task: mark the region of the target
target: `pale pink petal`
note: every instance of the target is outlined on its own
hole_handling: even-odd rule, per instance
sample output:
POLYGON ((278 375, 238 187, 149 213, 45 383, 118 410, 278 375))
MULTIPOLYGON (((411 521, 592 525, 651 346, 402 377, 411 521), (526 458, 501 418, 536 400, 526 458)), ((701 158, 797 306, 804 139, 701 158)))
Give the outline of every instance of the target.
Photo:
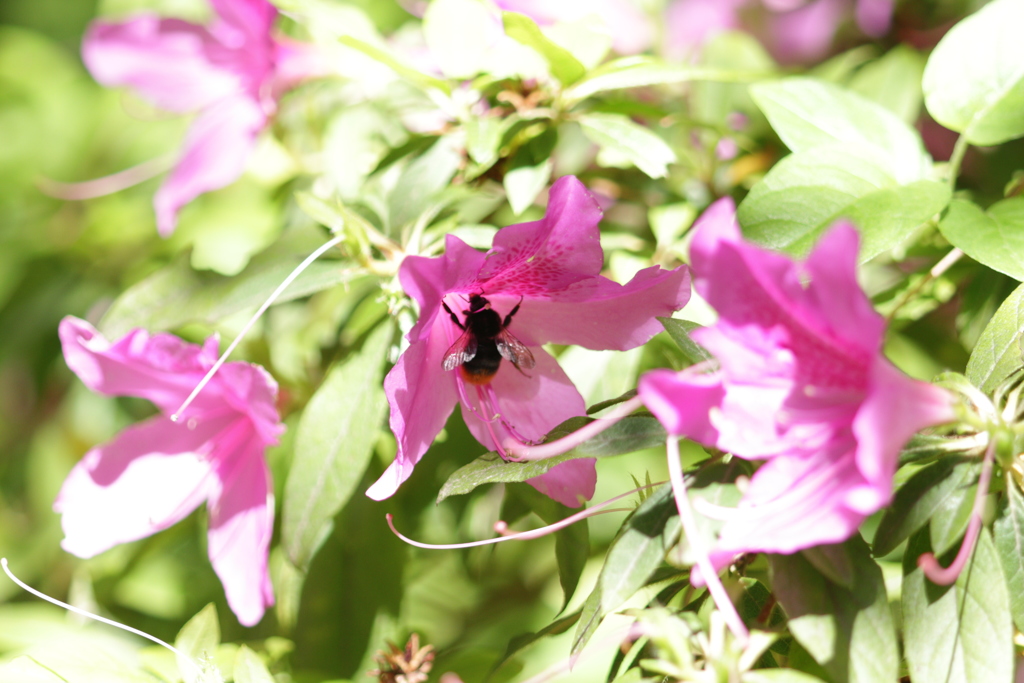
POLYGON ((220 464, 218 471, 222 486, 211 494, 209 505, 208 553, 212 564, 224 587, 228 604, 242 625, 252 626, 260 621, 267 606, 274 605, 274 595, 267 567, 269 546, 273 532, 274 500, 269 473, 263 458, 264 443, 253 437, 241 445, 230 457, 229 462, 220 464))
POLYGON ((259 103, 244 96, 234 96, 222 100, 206 108, 192 123, 185 141, 182 154, 173 170, 158 191, 154 199, 158 229, 161 235, 168 236, 174 231, 180 209, 201 194, 224 187, 238 179, 243 171, 256 137, 266 124, 266 116, 259 103))
POLYGON ((54 510, 61 514, 65 538, 62 544, 65 550, 81 557, 91 557, 118 544, 143 538, 177 523, 205 500, 212 485, 211 467, 208 459, 218 434, 230 421, 230 417, 203 421, 191 427, 174 423, 164 417, 158 417, 126 429, 110 442, 92 449, 73 469, 65 481, 54 505, 54 510))
POLYGON ((722 32, 739 28, 739 3, 726 0, 674 0, 666 11, 666 22, 665 55, 670 59, 680 60, 689 56, 709 39, 722 32))
POLYGON ((397 440, 398 450, 395 460, 378 480, 367 490, 366 495, 375 500, 382 500, 391 496, 412 473, 413 469, 444 426, 458 399, 455 376, 456 371, 446 372, 442 365, 443 357, 451 342, 441 320, 430 328, 430 337, 412 343, 385 378, 384 387, 390 407, 390 427, 397 440))
POLYGON ((816 0, 791 12, 775 15, 769 19, 775 56, 782 62, 799 62, 816 60, 826 55, 831 45, 836 30, 841 22, 845 8, 845 0, 816 0))
POLYGON ((911 379, 899 371, 883 358, 877 357, 870 369, 870 388, 853 421, 853 431, 857 440, 856 463, 865 478, 886 492, 890 491, 900 449, 913 434, 924 427, 951 421, 955 418, 952 396, 946 391, 931 384, 911 379))
POLYGON ((874 37, 879 37, 888 32, 892 19, 894 4, 894 0, 857 0, 855 13, 857 23, 861 30, 868 35, 874 37))
POLYGON ((266 39, 277 15, 277 9, 266 0, 210 0, 211 5, 222 21, 243 32, 250 41, 256 41, 260 39, 266 39))
POLYGON ((596 487, 596 458, 579 458, 558 464, 543 475, 526 480, 526 482, 542 493, 565 506, 575 508, 592 498, 596 487))
POLYGON ((83 40, 82 51, 83 60, 95 79, 102 84, 111 87, 129 86, 160 108, 176 112, 186 112, 200 109, 239 90, 241 82, 228 66, 230 60, 228 50, 206 28, 176 19, 162 19, 154 15, 143 14, 121 23, 93 22, 83 40))
MULTIPOLYGON (((210 337, 204 346, 189 344, 175 336, 163 333, 152 335, 141 329, 135 330, 113 344, 106 339, 87 322, 68 316, 61 321, 59 331, 66 363, 91 390, 110 396, 137 396, 151 401, 166 413, 175 410, 217 358, 217 337, 210 337)), ((222 405, 219 387, 212 386, 209 393, 201 393, 191 414, 214 410, 222 405)))
POLYGON ((701 374, 693 372, 674 372, 670 370, 655 370, 642 375, 638 385, 638 392, 645 405, 670 434, 689 438, 705 444, 715 444, 719 437, 718 431, 712 423, 710 417, 712 409, 720 408, 725 395, 720 376, 716 374, 701 374))
POLYGON ((597 350, 626 350, 642 344, 664 329, 656 316, 667 317, 684 306, 690 297, 690 274, 685 265, 670 271, 655 267, 640 270, 626 286, 602 277, 594 277, 572 285, 561 291, 551 292, 547 298, 529 298, 524 300, 513 322, 515 333, 527 344, 555 343, 560 344, 574 344, 597 350))
POLYGON ((638 7, 627 0, 604 0, 594 3, 594 8, 603 19, 611 34, 613 47, 616 52, 623 55, 630 55, 643 52, 652 46, 654 38, 654 29, 651 19, 638 7))
MULTIPOLYGON (((501 419, 506 421, 525 439, 538 442, 555 427, 571 417, 586 415, 586 406, 582 397, 554 358, 540 347, 533 347, 532 351, 537 365, 523 375, 510 363, 504 360, 491 383, 497 402, 497 406, 501 419)), ((485 422, 474 410, 481 411, 475 385, 468 385, 464 388, 471 405, 462 404, 462 413, 467 426, 476 439, 490 450, 495 450, 495 445, 485 422)), ((505 437, 499 426, 495 427, 500 438, 505 437)))
POLYGON ((582 183, 573 176, 564 176, 556 181, 549 192, 549 201, 545 217, 538 221, 506 226, 495 235, 492 248, 478 274, 479 280, 487 295, 500 293, 517 296, 546 296, 549 292, 563 289, 576 282, 598 275, 604 263, 598 226, 602 213, 595 199, 582 183))

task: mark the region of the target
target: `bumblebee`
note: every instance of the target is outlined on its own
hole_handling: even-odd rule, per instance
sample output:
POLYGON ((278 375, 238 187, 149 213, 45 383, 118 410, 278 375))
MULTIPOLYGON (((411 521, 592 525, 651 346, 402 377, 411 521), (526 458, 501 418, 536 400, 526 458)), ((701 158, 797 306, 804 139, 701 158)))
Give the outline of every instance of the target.
POLYGON ((490 301, 480 293, 469 296, 468 309, 463 310, 464 320, 460 321, 457 315, 442 300, 442 305, 453 321, 463 332, 443 356, 443 368, 448 371, 458 368, 461 376, 468 383, 482 385, 489 383, 498 371, 502 359, 508 360, 520 372, 535 367, 535 360, 529 349, 507 330, 520 307, 521 301, 503 319, 491 307, 490 301))

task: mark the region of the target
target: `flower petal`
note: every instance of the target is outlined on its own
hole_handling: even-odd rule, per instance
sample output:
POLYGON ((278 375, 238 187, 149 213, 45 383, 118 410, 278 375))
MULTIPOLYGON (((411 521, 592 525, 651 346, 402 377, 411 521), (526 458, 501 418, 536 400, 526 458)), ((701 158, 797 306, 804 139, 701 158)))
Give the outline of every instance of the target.
POLYGON ((154 15, 143 14, 120 23, 97 21, 91 25, 83 40, 82 51, 83 60, 94 78, 103 85, 110 87, 128 86, 160 108, 176 112, 196 111, 239 90, 239 78, 228 67, 228 50, 206 28, 176 19, 162 19, 154 15))
POLYGON ((232 27, 242 32, 251 41, 268 41, 269 33, 277 14, 276 8, 266 0, 209 0, 221 20, 232 27))
POLYGON ((259 103, 242 94, 224 99, 208 107, 193 121, 185 140, 182 154, 174 168, 154 197, 158 229, 165 238, 174 231, 180 209, 201 194, 223 187, 235 181, 243 171, 256 137, 266 124, 266 116, 259 103))
MULTIPOLYGON (((554 358, 540 347, 533 347, 532 351, 537 365, 525 375, 508 362, 502 362, 498 372, 491 382, 500 417, 514 428, 522 438, 531 441, 539 441, 555 427, 571 417, 586 415, 586 406, 582 397, 554 358)), ((495 450, 496 446, 487 425, 476 411, 486 410, 486 401, 482 409, 474 390, 475 386, 465 386, 468 399, 475 403, 471 405, 462 404, 462 412, 466 425, 477 440, 490 450, 495 450)), ((501 439, 505 434, 492 424, 501 439)))
POLYGON ((402 261, 399 272, 399 278, 404 291, 416 300, 420 308, 420 318, 406 337, 411 341, 418 341, 428 336, 437 315, 448 316, 441 306, 442 299, 448 292, 479 292, 479 287, 476 282, 476 274, 484 262, 485 256, 454 235, 447 235, 445 255, 433 258, 409 256, 402 261))
POLYGON ((863 32, 872 37, 879 37, 888 32, 892 18, 894 6, 894 0, 857 0, 855 12, 857 24, 863 32))
POLYGON ((274 501, 269 472, 263 458, 264 444, 253 435, 229 458, 231 467, 220 467, 221 487, 211 494, 209 507, 208 553, 212 564, 224 587, 228 603, 241 624, 251 627, 260 621, 267 607, 274 604, 274 595, 267 567, 269 545, 273 531, 274 501))
POLYGON ((81 557, 91 557, 118 544, 143 538, 172 525, 183 518, 205 500, 211 486, 210 467, 207 457, 213 450, 215 437, 226 425, 227 419, 209 420, 191 429, 187 425, 173 423, 166 417, 158 417, 126 429, 110 442, 90 450, 73 469, 65 481, 54 505, 54 510, 61 514, 65 538, 62 544, 65 550, 81 557))
POLYGON ((595 492, 597 476, 596 469, 596 458, 579 458, 560 463, 542 475, 526 480, 526 482, 542 493, 567 507, 576 508, 592 498, 595 492))
POLYGON ((602 213, 595 199, 581 182, 573 176, 563 176, 554 183, 550 191, 546 216, 538 221, 511 225, 499 230, 478 276, 487 295, 500 293, 516 296, 545 296, 552 290, 561 290, 575 282, 598 275, 603 265, 603 254, 598 227, 602 213))
POLYGON ((773 52, 780 61, 787 62, 813 61, 822 57, 828 52, 837 28, 842 20, 845 9, 845 0, 815 0, 790 12, 771 16, 770 29, 773 39, 773 52))
MULTIPOLYGON (((60 321, 59 334, 67 364, 91 390, 110 396, 136 396, 150 400, 166 413, 176 409, 217 358, 217 337, 210 337, 202 347, 187 343, 175 336, 163 333, 152 335, 139 328, 112 344, 91 325, 80 319, 69 316, 60 321)), ((223 403, 216 386, 211 386, 208 392, 201 393, 189 414, 199 414, 222 407, 223 403)))
POLYGON ((654 370, 643 375, 639 381, 638 392, 646 406, 662 424, 671 435, 682 436, 707 444, 715 444, 720 436, 710 419, 711 411, 722 404, 725 394, 720 374, 700 374, 693 372, 674 372, 670 370, 654 370))
POLYGON ((674 0, 666 10, 666 29, 665 54, 669 59, 680 60, 689 56, 710 38, 719 33, 739 27, 739 4, 734 0, 674 0))
POLYGON ((560 292, 552 292, 548 297, 524 299, 511 329, 527 344, 574 344, 597 350, 626 350, 639 346, 664 329, 656 316, 669 316, 687 303, 690 295, 690 277, 688 268, 682 266, 670 271, 655 267, 640 270, 626 286, 602 277, 594 277, 572 285, 560 292))
POLYGON ((442 320, 430 327, 430 337, 412 343, 385 378, 384 388, 390 407, 390 427, 397 440, 398 450, 395 460, 378 480, 367 490, 366 495, 375 500, 382 500, 394 494, 400 484, 410 476, 416 463, 420 460, 444 425, 458 400, 454 372, 446 372, 442 365, 443 356, 450 344, 442 320))

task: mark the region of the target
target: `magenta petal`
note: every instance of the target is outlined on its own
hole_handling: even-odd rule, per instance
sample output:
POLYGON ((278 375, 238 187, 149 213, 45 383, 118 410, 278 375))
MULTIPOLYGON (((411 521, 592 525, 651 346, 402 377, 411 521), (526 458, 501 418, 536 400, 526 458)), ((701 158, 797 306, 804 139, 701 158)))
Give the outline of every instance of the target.
POLYGON ((894 6, 894 0, 857 0, 855 13, 857 23, 861 30, 868 35, 874 37, 880 37, 888 31, 891 23, 894 6))
POLYGON ((174 231, 180 209, 201 194, 223 187, 235 181, 242 173, 256 137, 266 124, 266 116, 258 102, 240 95, 224 99, 206 108, 193 122, 185 141, 182 154, 174 168, 154 197, 158 229, 161 235, 168 236, 174 231))
POLYGON ((596 487, 596 458, 579 458, 560 463, 542 475, 526 480, 526 482, 542 493, 556 501, 568 507, 576 508, 592 498, 596 487))
POLYGON ((418 256, 408 256, 400 262, 399 279, 404 291, 419 304, 420 316, 408 335, 409 341, 419 341, 428 336, 437 315, 441 313, 441 302, 445 292, 442 288, 444 281, 446 266, 446 257, 429 258, 418 256))
POLYGON ((443 322, 439 321, 430 328, 429 338, 412 343, 385 378, 384 388, 390 407, 390 427, 397 440, 398 450, 395 460, 378 480, 367 490, 366 495, 375 500, 382 500, 391 496, 412 473, 413 469, 444 426, 458 399, 454 372, 446 372, 442 365, 443 355, 450 344, 443 322))
MULTIPOLYGON (((503 361, 497 374, 491 382, 501 418, 506 421, 525 439, 538 442, 552 429, 571 417, 586 415, 586 406, 582 397, 553 357, 540 347, 531 348, 537 365, 525 375, 516 370, 510 363, 503 361)), ((462 405, 462 413, 467 426, 476 439, 490 450, 495 450, 495 444, 483 420, 472 409, 481 410, 475 386, 467 385, 464 390, 472 406, 462 405)), ((505 435, 499 426, 492 425, 501 439, 505 435)))
POLYGON ((224 419, 206 421, 192 429, 163 417, 158 417, 126 429, 110 442, 92 449, 73 469, 65 481, 54 505, 54 510, 61 514, 65 538, 62 544, 65 550, 81 557, 91 557, 118 544, 139 539, 170 526, 183 518, 205 500, 212 484, 210 465, 207 458, 214 447, 213 441, 226 424, 224 419))
POLYGON ((267 40, 270 30, 277 15, 277 9, 266 0, 210 0, 215 11, 222 21, 239 30, 251 41, 260 40, 267 40))
POLYGON ((260 621, 267 606, 274 605, 274 597, 267 566, 269 546, 273 531, 274 506, 269 474, 262 456, 264 446, 258 439, 252 438, 231 455, 235 462, 229 465, 230 470, 217 473, 223 478, 221 489, 212 495, 209 505, 208 553, 212 564, 224 587, 228 604, 242 625, 252 626, 260 621))
POLYGON ((594 277, 575 284, 560 292, 551 292, 547 298, 525 299, 513 322, 516 333, 526 343, 576 344, 595 350, 625 350, 639 346, 664 329, 656 316, 667 317, 685 305, 690 295, 690 274, 685 265, 670 271, 655 267, 645 269, 637 273, 629 283, 622 285, 602 277, 594 277))
POLYGON ((187 112, 202 108, 238 90, 240 81, 225 64, 226 50, 206 28, 176 19, 161 19, 153 15, 140 15, 121 23, 93 22, 83 40, 82 51, 83 60, 95 79, 102 84, 111 87, 129 86, 160 108, 176 112, 187 112))
POLYGON ((718 431, 710 420, 711 411, 722 404, 725 394, 720 375, 702 374, 684 371, 679 373, 669 370, 654 370, 640 377, 638 392, 644 403, 670 434, 689 438, 708 445, 714 445, 718 440, 718 431))
POLYGON ((501 293, 518 296, 545 296, 549 291, 563 289, 573 283, 598 275, 604 263, 598 227, 602 213, 595 199, 582 183, 573 176, 564 176, 556 181, 550 191, 547 211, 543 220, 507 226, 498 231, 478 276, 488 294, 501 293))
POLYGON ((909 378, 879 356, 870 368, 870 388, 853 421, 853 429, 857 442, 856 460, 858 468, 867 481, 880 488, 885 493, 883 505, 887 503, 900 450, 913 434, 924 427, 951 421, 955 418, 952 396, 945 390, 930 384, 909 378))
POLYGON ((845 10, 845 0, 814 0, 808 4, 790 12, 773 16, 771 22, 775 55, 783 62, 811 61, 823 57, 828 51, 845 10))

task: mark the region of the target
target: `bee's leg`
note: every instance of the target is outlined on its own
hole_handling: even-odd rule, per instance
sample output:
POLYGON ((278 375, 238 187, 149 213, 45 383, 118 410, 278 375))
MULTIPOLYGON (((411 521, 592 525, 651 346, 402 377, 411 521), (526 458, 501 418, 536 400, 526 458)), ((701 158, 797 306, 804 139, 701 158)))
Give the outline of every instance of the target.
POLYGON ((449 315, 451 319, 461 330, 465 330, 466 328, 454 313, 442 299, 442 305, 445 310, 449 315))
POLYGON ((507 314, 502 323, 502 327, 508 327, 511 323, 513 317, 518 311, 524 298, 521 296, 520 300, 512 310, 507 314))

